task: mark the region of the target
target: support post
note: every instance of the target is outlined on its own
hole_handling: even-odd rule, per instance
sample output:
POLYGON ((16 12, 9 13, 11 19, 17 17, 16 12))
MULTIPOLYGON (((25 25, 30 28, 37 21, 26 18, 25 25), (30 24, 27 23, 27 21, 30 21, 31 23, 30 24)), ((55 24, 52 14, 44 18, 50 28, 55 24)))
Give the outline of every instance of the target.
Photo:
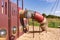
POLYGON ((24 5, 23 7, 24 3, 23 0, 22 1, 22 10, 24 9, 24 5))
POLYGON ((17 1, 17 27, 18 33, 17 34, 19 38, 19 20, 18 16, 19 16, 18 4, 18 0, 17 1))
POLYGON ((39 35, 40 33, 40 25, 39 27, 39 35))
POLYGON ((10 0, 8 0, 8 12, 7 10, 8 14, 8 40, 12 39, 10 38, 11 32, 10 33, 11 29, 11 9, 10 0))
POLYGON ((34 18, 33 17, 34 15, 32 13, 32 18, 33 30, 33 39, 34 37, 34 18))

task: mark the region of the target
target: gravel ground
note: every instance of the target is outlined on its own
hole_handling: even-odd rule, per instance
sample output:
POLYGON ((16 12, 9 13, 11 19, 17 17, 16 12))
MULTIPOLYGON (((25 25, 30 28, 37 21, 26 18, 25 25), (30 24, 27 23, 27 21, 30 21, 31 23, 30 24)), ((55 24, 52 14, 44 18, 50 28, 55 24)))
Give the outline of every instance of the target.
MULTIPOLYGON (((33 37, 33 33, 28 33, 30 32, 26 33, 25 33, 16 40, 60 40, 60 30, 59 32, 60 29, 58 28, 48 28, 47 34, 46 32, 42 32, 39 34, 38 32, 34 33, 34 39, 33 37)), ((36 31, 39 31, 39 27, 34 27, 35 32, 36 31)), ((32 31, 32 27, 29 27, 29 31, 32 31)))

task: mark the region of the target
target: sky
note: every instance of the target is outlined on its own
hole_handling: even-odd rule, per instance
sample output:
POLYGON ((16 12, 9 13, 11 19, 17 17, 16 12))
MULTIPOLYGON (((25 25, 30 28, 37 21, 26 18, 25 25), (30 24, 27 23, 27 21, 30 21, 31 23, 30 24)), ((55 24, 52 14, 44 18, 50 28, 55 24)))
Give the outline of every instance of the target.
MULTIPOLYGON (((27 9, 36 11, 42 13, 40 14, 45 13, 46 13, 46 15, 50 14, 60 16, 60 0, 24 0, 24 10, 26 8, 27 9)), ((21 0, 19 0, 19 6, 20 8, 22 4, 21 0)), ((16 3, 16 0, 12 0, 12 2, 16 3)))

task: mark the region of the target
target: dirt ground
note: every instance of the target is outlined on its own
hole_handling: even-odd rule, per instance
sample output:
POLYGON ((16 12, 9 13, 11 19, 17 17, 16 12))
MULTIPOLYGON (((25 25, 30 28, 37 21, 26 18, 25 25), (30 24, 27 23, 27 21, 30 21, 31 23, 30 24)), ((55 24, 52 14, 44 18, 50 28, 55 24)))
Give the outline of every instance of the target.
POLYGON ((39 27, 34 27, 34 31, 35 31, 34 34, 34 39, 33 36, 33 31, 32 33, 33 29, 32 30, 33 27, 30 26, 29 28, 29 32, 25 33, 16 40, 60 40, 60 28, 48 28, 47 34, 46 32, 40 32, 40 35, 39 32, 39 27))

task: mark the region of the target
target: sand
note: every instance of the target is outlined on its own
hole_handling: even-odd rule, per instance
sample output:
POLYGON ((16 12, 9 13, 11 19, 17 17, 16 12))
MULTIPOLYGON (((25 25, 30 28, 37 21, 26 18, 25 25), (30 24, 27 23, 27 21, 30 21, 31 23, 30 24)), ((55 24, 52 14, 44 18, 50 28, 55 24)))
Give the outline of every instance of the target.
MULTIPOLYGON (((48 28, 47 34, 46 32, 40 32, 40 35, 39 32, 35 32, 34 35, 34 39, 33 37, 33 33, 28 32, 23 34, 23 35, 18 38, 17 40, 60 40, 60 28, 48 28)), ((39 27, 34 27, 34 31, 39 31, 39 27)), ((30 25, 29 30, 29 31, 33 31, 32 27, 30 25)))

